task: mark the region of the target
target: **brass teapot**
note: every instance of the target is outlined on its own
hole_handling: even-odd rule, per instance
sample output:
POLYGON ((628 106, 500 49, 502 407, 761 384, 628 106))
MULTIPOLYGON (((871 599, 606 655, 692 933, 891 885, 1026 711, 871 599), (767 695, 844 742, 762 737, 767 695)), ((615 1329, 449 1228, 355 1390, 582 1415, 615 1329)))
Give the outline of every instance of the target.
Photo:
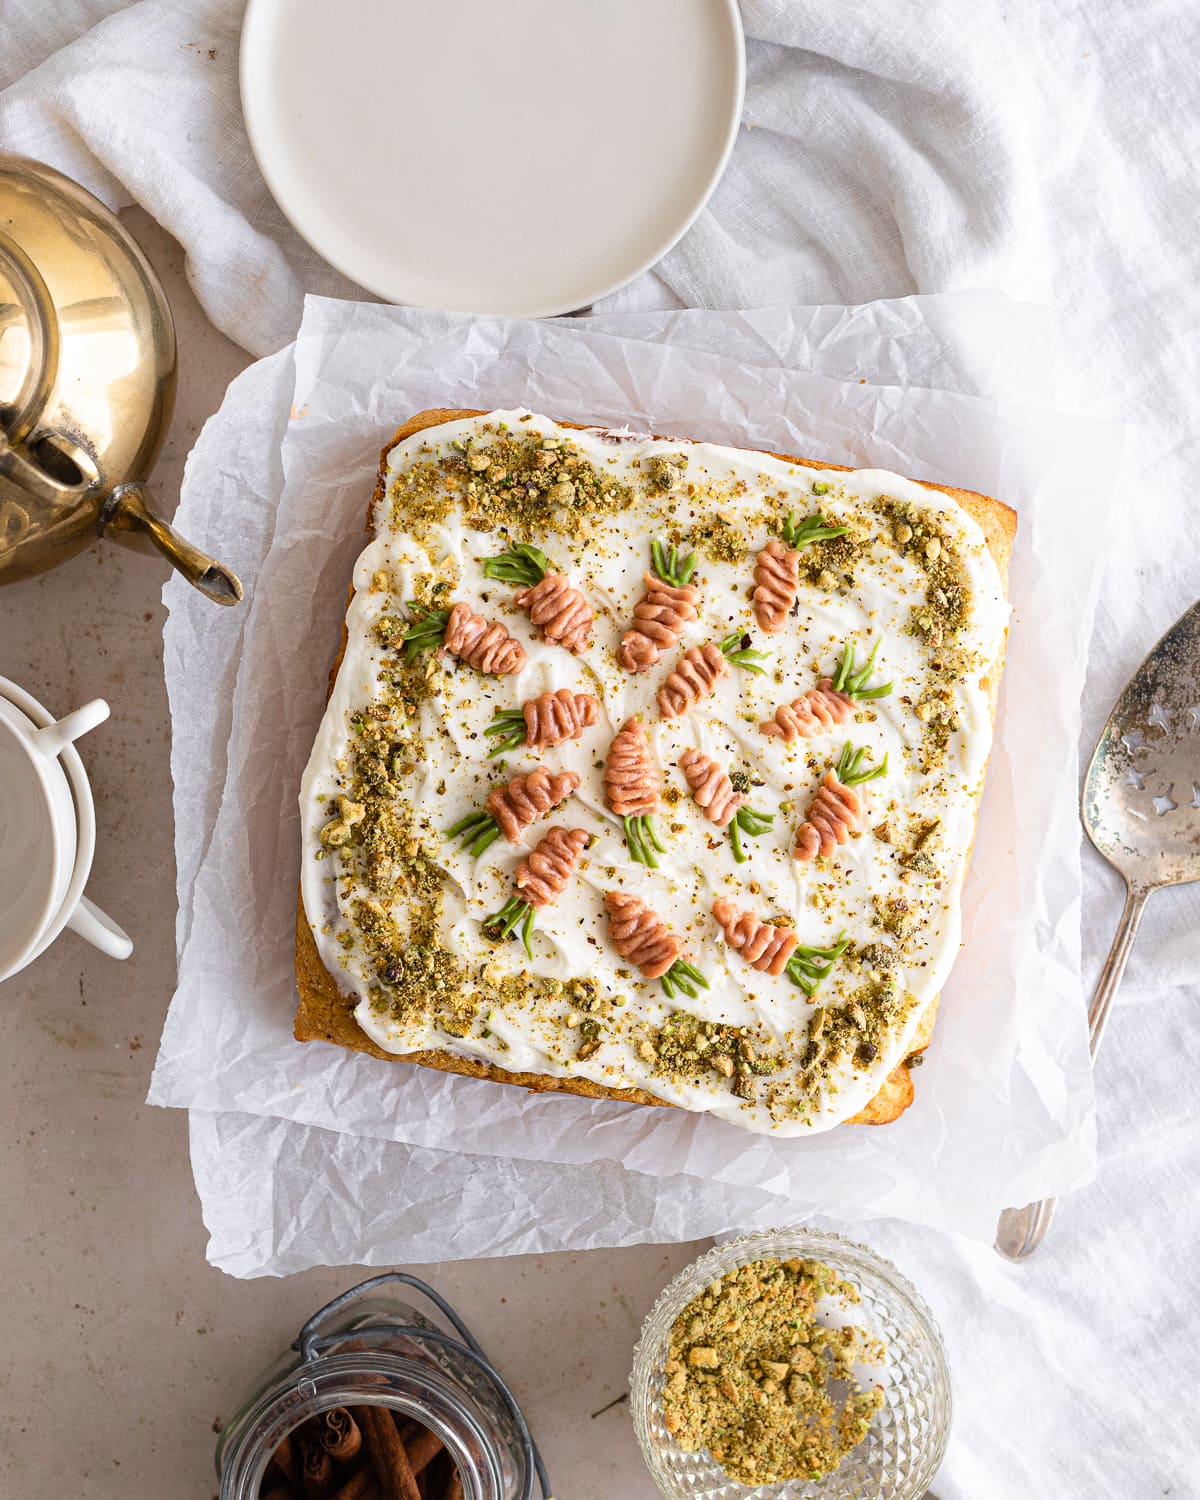
POLYGON ((220 604, 237 603, 243 587, 234 573, 184 540, 154 513, 145 483, 162 446, 175 400, 176 350, 173 319, 157 277, 135 241, 102 203, 63 174, 29 159, 0 151, 0 584, 26 578, 65 560, 104 534, 143 551, 154 547, 200 591, 220 604))

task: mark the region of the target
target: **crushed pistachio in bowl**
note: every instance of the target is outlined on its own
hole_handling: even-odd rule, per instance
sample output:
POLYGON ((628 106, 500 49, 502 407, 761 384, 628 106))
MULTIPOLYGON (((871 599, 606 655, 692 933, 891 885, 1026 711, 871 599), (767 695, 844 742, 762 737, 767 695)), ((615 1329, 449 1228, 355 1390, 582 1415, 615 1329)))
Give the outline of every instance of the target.
POLYGON ((764 1500, 912 1500, 923 1495, 942 1459, 950 1423, 949 1373, 940 1335, 922 1299, 895 1268, 869 1250, 828 1231, 796 1229, 752 1234, 716 1248, 686 1268, 662 1294, 643 1327, 631 1379, 631 1406, 639 1443, 655 1483, 670 1500, 731 1500, 751 1494, 764 1500))

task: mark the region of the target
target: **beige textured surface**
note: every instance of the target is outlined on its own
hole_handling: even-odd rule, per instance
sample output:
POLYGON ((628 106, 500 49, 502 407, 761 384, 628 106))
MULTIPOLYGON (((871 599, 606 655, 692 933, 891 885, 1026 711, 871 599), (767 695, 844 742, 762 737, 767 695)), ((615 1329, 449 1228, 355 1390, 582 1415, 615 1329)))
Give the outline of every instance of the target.
MULTIPOLYGON (((0 668, 57 711, 98 695, 109 698, 114 716, 81 746, 96 794, 100 846, 89 890, 132 934, 137 950, 125 965, 114 964, 68 933, 29 970, 0 986, 0 1186, 5 1333, 0 1353, 0 1499, 65 1493, 79 1500, 207 1500, 214 1495, 213 1428, 320 1302, 353 1282, 354 1270, 324 1270, 280 1281, 238 1283, 206 1266, 205 1235, 191 1181, 184 1116, 143 1105, 157 1040, 174 981, 174 890, 166 700, 161 675, 162 563, 106 545, 35 581, 0 589, 0 668)), ((673 1246, 448 1265, 430 1276, 461 1310, 514 1382, 563 1494, 574 1500, 655 1500, 623 1407, 590 1417, 624 1391, 636 1329, 660 1288, 701 1247, 673 1246)), ((176 420, 156 479, 169 515, 187 451, 246 357, 205 324, 186 286, 179 249, 139 213, 127 217, 165 280, 179 326, 181 381, 176 420)))

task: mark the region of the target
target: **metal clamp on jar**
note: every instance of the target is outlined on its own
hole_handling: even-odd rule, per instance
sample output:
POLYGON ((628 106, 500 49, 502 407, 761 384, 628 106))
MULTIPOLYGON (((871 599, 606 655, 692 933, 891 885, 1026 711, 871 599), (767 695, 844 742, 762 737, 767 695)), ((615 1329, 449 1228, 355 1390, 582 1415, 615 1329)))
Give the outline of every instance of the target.
POLYGON ((236 574, 186 541, 154 513, 145 483, 164 441, 174 402, 177 354, 173 321, 159 281, 137 244, 101 202, 62 174, 28 159, 0 151, 0 583, 26 578, 74 555, 104 534, 133 547, 156 549, 199 590, 217 603, 234 604, 243 596, 236 574))
POLYGON ((226 1425, 215 1453, 221 1500, 258 1500, 264 1473, 281 1441, 303 1422, 337 1407, 381 1406, 434 1432, 457 1468, 465 1500, 532 1500, 535 1475, 544 1500, 552 1498, 543 1464, 515 1398, 461 1319, 433 1287, 406 1273, 388 1272, 364 1281, 322 1307, 301 1329, 298 1337, 226 1425), (399 1285, 415 1289, 437 1308, 453 1332, 437 1326, 394 1292, 399 1285))

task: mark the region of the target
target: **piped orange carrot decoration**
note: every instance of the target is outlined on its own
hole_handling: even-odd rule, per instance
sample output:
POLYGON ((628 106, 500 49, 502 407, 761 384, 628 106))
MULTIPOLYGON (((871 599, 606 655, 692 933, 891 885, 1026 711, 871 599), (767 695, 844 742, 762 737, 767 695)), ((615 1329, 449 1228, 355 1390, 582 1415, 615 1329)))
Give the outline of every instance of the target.
POLYGON ((484 731, 485 737, 503 736, 489 753, 491 759, 521 747, 539 750, 580 738, 586 728, 598 723, 599 705, 594 695, 563 689, 548 691, 516 708, 495 710, 491 724, 484 731))
POLYGON ((659 979, 668 998, 674 998, 676 988, 692 999, 697 996, 697 986, 707 988, 708 980, 685 958, 683 941, 648 904, 630 893, 610 891, 605 894, 605 904, 609 919, 609 936, 614 948, 620 956, 635 965, 647 979, 659 979))
POLYGON ((798 521, 790 515, 781 528, 781 538, 772 538, 758 554, 754 574, 753 604, 758 625, 769 635, 781 632, 798 595, 800 550, 811 543, 841 536, 847 527, 830 525, 820 514, 798 521))
POLYGON ((890 694, 894 685, 890 682, 868 687, 879 647, 877 640, 861 670, 855 668, 855 646, 850 641, 845 644, 841 661, 833 677, 821 679, 816 687, 777 709, 772 719, 762 722, 759 727, 765 735, 782 738, 789 743, 828 731, 848 721, 858 702, 879 699, 890 694))
POLYGON ((635 606, 633 625, 623 637, 617 652, 618 661, 625 670, 636 673, 646 670, 659 662, 664 651, 677 642, 689 622, 697 618, 698 589, 690 583, 696 564, 694 553, 681 557, 675 544, 668 550, 658 538, 651 542, 653 572, 644 573, 645 593, 635 606))
POLYGON ((774 814, 765 814, 744 805, 744 795, 734 790, 730 777, 715 760, 696 748, 689 748, 680 755, 679 765, 687 780, 693 799, 709 821, 719 828, 728 828, 736 862, 745 863, 749 857, 741 845, 741 833, 756 837, 767 831, 774 821, 774 814))
POLYGON ((565 889, 576 864, 590 841, 590 835, 584 830, 554 825, 548 830, 529 857, 518 866, 515 879, 517 891, 501 908, 482 923, 485 929, 497 929, 497 939, 505 939, 515 930, 519 930, 527 955, 532 959, 531 935, 537 911, 553 902, 565 889))
POLYGON ((629 719, 614 738, 607 755, 603 772, 607 805, 623 822, 627 845, 632 859, 653 868, 659 867, 654 851, 666 852, 654 825, 653 816, 659 809, 662 786, 662 773, 654 759, 644 725, 638 716, 629 719))
POLYGON ((517 543, 510 546, 507 552, 481 560, 485 577, 523 585, 512 601, 528 615, 543 642, 560 644, 573 653, 579 654, 589 645, 595 611, 580 590, 569 583, 565 577, 552 569, 547 554, 529 544, 517 543))
POLYGON ((667 720, 679 717, 712 694, 721 678, 728 673, 731 663, 753 673, 762 674, 766 670, 757 663, 767 659, 767 654, 751 649, 751 637, 740 631, 735 631, 718 644, 710 643, 687 650, 656 694, 661 716, 667 720))
POLYGON ((407 660, 412 660, 423 651, 435 647, 458 657, 480 672, 492 675, 508 675, 520 672, 528 662, 524 646, 509 634, 505 626, 475 613, 464 603, 459 602, 449 609, 428 609, 416 604, 410 604, 411 623, 402 637, 407 660))
POLYGON ((509 842, 517 843, 524 829, 565 800, 579 787, 580 779, 577 773, 570 771, 551 773, 546 766, 538 766, 532 773, 515 775, 504 786, 492 788, 486 800, 485 808, 469 814, 444 831, 447 838, 463 837, 470 855, 479 856, 503 833, 509 842))
POLYGON ((764 922, 752 913, 740 909, 731 899, 722 897, 714 901, 711 913, 722 928, 726 940, 755 970, 777 977, 784 974, 811 998, 848 945, 848 939, 843 935, 832 945, 825 948, 801 945, 793 928, 764 922))
POLYGON ((846 843, 864 809, 864 800, 855 788, 885 773, 888 765, 887 754, 877 768, 861 769, 867 748, 856 749, 848 741, 836 766, 827 770, 809 808, 806 818, 797 831, 793 851, 795 859, 802 862, 832 855, 837 847, 846 843))

